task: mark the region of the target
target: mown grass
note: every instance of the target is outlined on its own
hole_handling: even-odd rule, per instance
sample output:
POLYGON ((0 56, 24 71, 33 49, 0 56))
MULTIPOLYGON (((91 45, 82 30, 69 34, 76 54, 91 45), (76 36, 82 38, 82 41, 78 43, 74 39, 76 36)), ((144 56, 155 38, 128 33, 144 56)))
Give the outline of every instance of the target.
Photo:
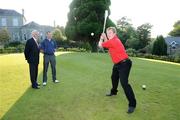
MULTIPOLYGON (((126 113, 128 103, 120 85, 118 95, 113 97, 106 97, 105 93, 109 92, 111 85, 110 76, 111 74, 112 64, 108 54, 86 53, 67 53, 69 54, 57 55, 57 77, 61 82, 57 84, 52 83, 50 68, 48 74, 48 83, 46 87, 42 87, 38 90, 31 89, 30 86, 28 66, 24 59, 23 54, 0 55, 0 59, 0 118, 3 120, 131 120, 129 119, 138 120, 179 120, 180 118, 179 110, 180 106, 179 102, 180 98, 180 77, 179 72, 180 68, 179 64, 175 65, 144 60, 137 58, 131 58, 133 62, 132 70, 130 76, 130 82, 135 92, 137 100, 137 108, 135 112, 130 115, 126 113), (147 86, 147 90, 142 90, 141 85, 145 84, 147 86)), ((39 67, 39 82, 42 82, 42 55, 39 67)))

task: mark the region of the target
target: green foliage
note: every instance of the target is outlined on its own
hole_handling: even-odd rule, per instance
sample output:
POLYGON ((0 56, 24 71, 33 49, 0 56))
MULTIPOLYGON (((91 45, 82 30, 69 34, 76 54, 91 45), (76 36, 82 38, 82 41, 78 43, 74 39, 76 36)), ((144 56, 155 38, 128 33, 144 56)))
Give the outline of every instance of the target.
POLYGON ((174 55, 174 61, 180 63, 180 48, 178 49, 177 50, 174 55))
POLYGON ((13 41, 4 45, 4 49, 3 47, 0 51, 0 53, 20 53, 24 51, 25 45, 26 44, 19 42, 21 41, 13 41))
POLYGON ((174 26, 173 24, 174 29, 168 34, 175 37, 179 37, 180 35, 180 20, 176 21, 178 22, 175 22, 174 26))
POLYGON ((64 26, 57 26, 57 30, 58 29, 61 31, 62 35, 63 36, 67 36, 65 34, 65 30, 64 26))
POLYGON ((146 24, 142 24, 141 26, 137 27, 137 37, 139 40, 139 49, 141 49, 145 47, 147 45, 148 45, 151 39, 151 36, 150 36, 152 25, 148 23, 144 23, 146 24))
POLYGON ((56 28, 52 33, 52 38, 57 41, 62 41, 64 38, 60 29, 58 28, 56 28))
MULTIPOLYGON (((68 21, 66 26, 65 31, 66 34, 68 39, 76 41, 80 41, 89 42, 92 48, 92 51, 96 51, 97 41, 98 43, 99 37, 100 35, 103 30, 104 16, 105 9, 106 10, 108 10, 110 16, 110 12, 109 8, 110 4, 110 0, 73 0, 70 5, 70 11, 68 14, 68 21), (92 39, 91 33, 94 33, 94 35, 92 39)), ((113 25, 115 26, 112 21, 108 18, 107 19, 107 23, 106 27, 113 25)))
POLYGON ((68 48, 66 49, 62 47, 60 47, 56 50, 58 51, 62 51, 60 52, 64 51, 77 52, 86 52, 86 49, 82 48, 68 48))
POLYGON ((133 57, 136 56, 137 53, 135 49, 131 48, 128 48, 126 51, 128 55, 133 57))
POLYGON ((143 24, 137 28, 137 30, 134 28, 130 22, 130 18, 129 20, 127 17, 123 17, 117 21, 117 26, 118 30, 117 32, 119 37, 126 48, 132 48, 138 50, 138 49, 142 49, 148 45, 151 39, 150 36, 152 24, 151 26, 149 23, 143 24))
POLYGON ((151 54, 153 49, 153 45, 154 43, 152 39, 149 44, 144 48, 146 52, 147 53, 151 54))
MULTIPOLYGON (((129 20, 127 17, 123 17, 117 21, 117 29, 118 29, 117 33, 122 42, 126 48, 133 47, 131 48, 135 48, 133 44, 134 44, 135 40, 134 42, 135 38, 137 40, 135 37, 136 35, 136 31, 135 29, 130 22, 130 18, 129 20)), ((136 41, 135 45, 137 43, 136 41)))
POLYGON ((130 36, 129 40, 128 38, 125 44, 127 47, 128 48, 132 48, 137 50, 139 47, 139 43, 140 45, 139 41, 140 40, 133 36, 130 36))
POLYGON ((0 30, 0 44, 4 44, 3 45, 8 42, 9 42, 10 38, 10 36, 8 30, 5 28, 1 29, 0 30))
POLYGON ((23 44, 19 41, 14 41, 10 42, 6 44, 5 44, 4 48, 11 47, 18 47, 16 46, 23 44))
POLYGON ((25 47, 25 45, 21 44, 16 47, 18 53, 20 53, 24 51, 25 47))
POLYGON ((164 36, 158 36, 155 41, 153 47, 153 49, 152 54, 157 55, 161 55, 159 56, 166 55, 167 55, 167 45, 163 37, 164 36))
POLYGON ((92 48, 88 42, 85 42, 82 46, 82 48, 86 49, 88 51, 92 51, 92 48))
POLYGON ((123 17, 117 21, 117 27, 123 31, 124 30, 130 26, 132 26, 132 24, 130 24, 130 19, 128 19, 128 18, 124 16, 125 17, 123 17))
POLYGON ((24 49, 25 46, 21 44, 21 45, 16 46, 18 47, 13 47, 1 48, 0 50, 0 54, 9 53, 21 53, 25 50, 24 49))

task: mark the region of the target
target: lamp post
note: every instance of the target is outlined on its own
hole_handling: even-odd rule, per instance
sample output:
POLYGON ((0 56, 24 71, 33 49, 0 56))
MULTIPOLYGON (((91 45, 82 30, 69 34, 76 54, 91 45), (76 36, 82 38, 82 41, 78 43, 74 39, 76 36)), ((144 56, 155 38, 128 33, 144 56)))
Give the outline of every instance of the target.
POLYGON ((43 38, 43 35, 41 31, 40 35, 40 39, 42 42, 43 38))

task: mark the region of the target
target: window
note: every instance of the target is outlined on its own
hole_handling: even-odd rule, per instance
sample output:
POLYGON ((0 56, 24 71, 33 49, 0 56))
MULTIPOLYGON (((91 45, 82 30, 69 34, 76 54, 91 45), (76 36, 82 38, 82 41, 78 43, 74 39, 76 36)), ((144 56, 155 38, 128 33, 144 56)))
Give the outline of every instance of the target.
POLYGON ((2 18, 1 21, 2 26, 7 26, 7 23, 6 18, 2 18))
POLYGON ((177 43, 174 41, 172 43, 171 41, 171 46, 173 49, 177 49, 176 48, 177 43))
POLYGON ((13 26, 18 26, 18 18, 13 18, 13 26))
POLYGON ((27 40, 26 34, 24 32, 24 40, 27 40))

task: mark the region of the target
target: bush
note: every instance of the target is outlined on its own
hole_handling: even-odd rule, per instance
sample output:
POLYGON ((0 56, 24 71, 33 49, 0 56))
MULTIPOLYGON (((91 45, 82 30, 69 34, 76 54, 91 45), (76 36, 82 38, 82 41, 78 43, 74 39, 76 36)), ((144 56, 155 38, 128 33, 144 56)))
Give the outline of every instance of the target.
POLYGON ((159 55, 163 56, 161 55, 167 55, 167 45, 163 37, 164 36, 157 36, 157 37, 153 45, 153 47, 152 54, 159 55))
POLYGON ((56 50, 59 51, 67 51, 80 52, 86 52, 86 49, 82 48, 68 48, 66 49, 62 47, 60 47, 56 50))
POLYGON ((7 47, 9 48, 5 48, 3 53, 16 53, 17 52, 15 47, 7 47))
POLYGON ((20 41, 11 41, 13 42, 9 42, 8 44, 5 44, 4 48, 12 47, 16 47, 22 44, 20 41))
POLYGON ((69 48, 66 50, 76 52, 85 52, 86 50, 87 49, 79 48, 69 48))
POLYGON ((65 47, 60 47, 56 50, 59 51, 67 51, 63 48, 65 47))
POLYGON ((4 49, 2 48, 0 48, 0 54, 4 53, 4 49))
POLYGON ((138 50, 139 53, 143 53, 143 54, 147 53, 147 52, 146 48, 143 48, 138 50))
POLYGON ((92 49, 91 45, 87 42, 85 42, 84 44, 83 42, 82 48, 86 49, 86 51, 92 51, 92 49))
POLYGON ((130 56, 135 57, 137 53, 135 49, 131 48, 130 48, 126 50, 127 54, 130 56))
POLYGON ((154 59, 155 56, 151 54, 144 54, 144 56, 145 58, 154 59))
POLYGON ((24 51, 25 47, 25 45, 21 44, 16 47, 16 51, 21 53, 22 52, 24 51))
POLYGON ((174 59, 174 62, 180 63, 180 56, 176 56, 174 59))
POLYGON ((174 61, 180 63, 180 48, 179 51, 176 52, 175 55, 174 61))
POLYGON ((16 47, 11 47, 1 48, 0 51, 1 55, 3 53, 20 53, 24 51, 25 46, 22 44, 21 44, 16 47))
POLYGON ((173 62, 180 63, 180 56, 160 56, 149 54, 145 54, 139 53, 138 52, 137 57, 141 57, 151 59, 160 60, 173 62))

